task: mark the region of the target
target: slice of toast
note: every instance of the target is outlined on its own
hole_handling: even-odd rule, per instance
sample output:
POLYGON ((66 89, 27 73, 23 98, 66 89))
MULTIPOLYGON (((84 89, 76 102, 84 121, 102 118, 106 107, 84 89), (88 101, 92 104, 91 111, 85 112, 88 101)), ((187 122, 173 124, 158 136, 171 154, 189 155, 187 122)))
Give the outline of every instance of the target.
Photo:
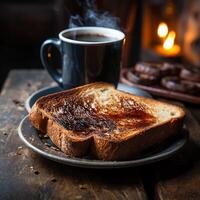
POLYGON ((98 159, 107 160, 125 160, 130 159, 148 148, 160 143, 173 136, 180 133, 185 113, 182 109, 176 106, 143 97, 135 96, 131 94, 116 90, 111 84, 103 83, 93 83, 87 85, 45 96, 40 98, 34 105, 29 115, 30 120, 36 129, 48 134, 53 143, 69 156, 81 157, 87 155, 91 155, 98 159))

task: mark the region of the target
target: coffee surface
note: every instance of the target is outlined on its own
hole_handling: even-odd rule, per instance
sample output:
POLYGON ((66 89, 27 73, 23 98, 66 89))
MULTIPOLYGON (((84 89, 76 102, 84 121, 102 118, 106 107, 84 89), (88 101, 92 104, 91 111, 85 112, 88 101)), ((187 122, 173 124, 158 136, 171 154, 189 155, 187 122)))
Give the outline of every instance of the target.
POLYGON ((67 38, 74 40, 86 42, 106 42, 113 41, 117 38, 112 37, 104 36, 106 35, 96 34, 74 34, 70 36, 67 38))

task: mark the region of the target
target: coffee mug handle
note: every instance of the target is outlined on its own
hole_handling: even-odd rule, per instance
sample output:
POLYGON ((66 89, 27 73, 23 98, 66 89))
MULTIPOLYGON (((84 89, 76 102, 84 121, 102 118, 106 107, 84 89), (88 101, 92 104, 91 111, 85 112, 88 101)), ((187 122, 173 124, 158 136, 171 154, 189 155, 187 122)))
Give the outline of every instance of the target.
POLYGON ((54 68, 50 62, 51 60, 51 56, 50 47, 55 46, 59 51, 61 54, 61 41, 59 39, 55 38, 53 38, 46 40, 42 45, 40 51, 40 55, 41 61, 44 67, 48 72, 53 79, 54 79, 62 88, 63 84, 62 74, 54 68))

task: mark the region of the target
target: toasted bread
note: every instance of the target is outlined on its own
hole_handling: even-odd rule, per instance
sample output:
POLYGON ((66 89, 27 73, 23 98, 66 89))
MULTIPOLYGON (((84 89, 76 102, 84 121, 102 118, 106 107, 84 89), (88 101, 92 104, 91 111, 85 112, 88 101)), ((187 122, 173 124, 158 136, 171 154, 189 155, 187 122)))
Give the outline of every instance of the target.
POLYGON ((135 96, 131 94, 116 90, 111 84, 103 83, 93 83, 42 97, 35 103, 29 115, 29 118, 35 128, 44 133, 48 134, 53 143, 69 156, 82 157, 82 156, 91 155, 97 159, 108 160, 125 160, 130 159, 148 148, 160 143, 172 136, 180 133, 185 113, 182 109, 176 106, 143 97, 135 96))

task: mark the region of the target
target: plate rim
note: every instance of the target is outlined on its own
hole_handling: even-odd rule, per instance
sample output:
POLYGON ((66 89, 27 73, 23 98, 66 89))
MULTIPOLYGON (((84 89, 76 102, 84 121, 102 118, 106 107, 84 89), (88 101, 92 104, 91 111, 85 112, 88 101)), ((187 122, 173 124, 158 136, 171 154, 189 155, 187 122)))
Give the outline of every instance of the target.
POLYGON ((58 156, 40 149, 40 148, 30 143, 24 136, 22 129, 23 124, 28 120, 28 115, 26 115, 21 121, 18 127, 18 134, 23 143, 32 150, 38 154, 48 159, 52 160, 56 162, 62 163, 66 165, 74 166, 84 168, 108 169, 109 168, 123 168, 134 167, 148 164, 166 159, 170 157, 179 151, 184 147, 188 140, 188 137, 185 132, 185 139, 183 142, 183 139, 179 141, 179 145, 176 145, 176 147, 169 151, 161 153, 163 154, 156 153, 155 155, 137 159, 125 161, 111 161, 91 160, 83 158, 68 158, 60 156, 58 156))

